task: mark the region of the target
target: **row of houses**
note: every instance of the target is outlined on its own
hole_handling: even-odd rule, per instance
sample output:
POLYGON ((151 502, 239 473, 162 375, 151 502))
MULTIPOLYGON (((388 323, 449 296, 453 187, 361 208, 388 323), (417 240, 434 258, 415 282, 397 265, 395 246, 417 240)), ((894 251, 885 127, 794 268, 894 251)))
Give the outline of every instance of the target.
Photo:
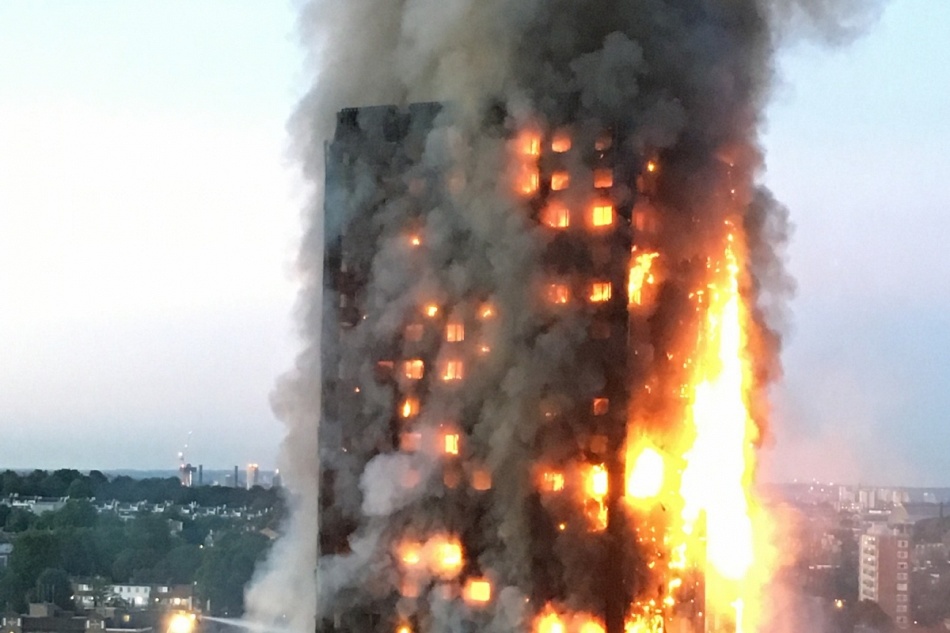
POLYGON ((189 584, 174 585, 152 584, 98 584, 90 579, 81 579, 73 582, 73 599, 78 609, 90 610, 111 603, 126 604, 129 608, 168 610, 173 609, 192 610, 194 606, 194 586, 189 584))
MULTIPOLYGON (((148 586, 160 600, 147 609, 135 609, 111 607, 100 607, 80 613, 64 611, 49 603, 30 603, 28 613, 0 613, 0 633, 151 633, 155 631, 163 632, 168 629, 169 620, 175 614, 187 610, 184 602, 178 607, 173 606, 175 597, 184 599, 187 592, 190 605, 190 594, 184 588, 164 587, 167 591, 161 592, 162 586, 148 586)), ((133 589, 142 589, 142 586, 114 586, 118 593, 127 593, 133 589)))
MULTIPOLYGON (((215 506, 200 506, 194 503, 182 506, 176 506, 168 502, 150 503, 145 501, 121 502, 115 500, 99 501, 91 500, 98 513, 112 513, 127 521, 142 513, 163 513, 173 508, 186 518, 213 517, 236 519, 249 519, 261 516, 262 512, 251 512, 245 507, 215 506)), ((16 495, 0 498, 0 505, 23 509, 37 515, 62 509, 70 497, 55 498, 41 497, 23 497, 16 495)))

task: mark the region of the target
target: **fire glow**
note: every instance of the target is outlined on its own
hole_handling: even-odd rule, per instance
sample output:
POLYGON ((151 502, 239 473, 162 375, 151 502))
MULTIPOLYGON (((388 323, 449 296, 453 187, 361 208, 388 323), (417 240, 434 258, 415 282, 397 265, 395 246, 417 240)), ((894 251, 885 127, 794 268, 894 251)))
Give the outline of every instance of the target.
MULTIPOLYGON (((740 289, 740 245, 734 233, 728 233, 720 260, 707 266, 708 286, 691 294, 702 321, 690 362, 682 364, 689 374, 682 390, 688 400, 684 415, 684 431, 667 455, 642 438, 628 440, 626 499, 651 529, 651 545, 662 563, 650 566, 664 592, 630 608, 628 631, 655 631, 676 612, 677 596, 688 575, 703 577, 706 630, 745 632, 756 631, 761 622, 763 584, 770 558, 760 545, 768 528, 752 492, 759 431, 747 408, 751 389, 751 368, 746 330, 749 318, 740 289), (649 509, 659 505, 678 511, 660 520, 649 509), (668 477, 670 459, 675 463, 677 478, 668 477)), ((644 279, 655 254, 634 254, 630 278, 644 279)), ((630 421, 631 439, 639 431, 637 422, 630 421)))
MULTIPOLYGON (((339 409, 357 411, 358 424, 342 433, 367 462, 360 481, 366 530, 339 534, 336 556, 352 556, 362 534, 377 534, 388 563, 366 571, 368 609, 387 587, 400 602, 385 626, 432 632, 431 614, 448 607, 476 630, 516 604, 520 633, 762 633, 765 586, 771 574, 767 516, 756 499, 753 486, 760 429, 750 404, 757 401, 753 349, 762 324, 753 318, 756 287, 746 248, 759 247, 745 228, 730 164, 718 157, 702 166, 703 206, 663 190, 694 167, 677 153, 630 145, 626 129, 597 122, 538 118, 517 133, 507 126, 491 143, 504 160, 489 163, 487 181, 503 193, 503 201, 466 229, 464 189, 445 226, 427 217, 426 199, 413 200, 409 220, 392 212, 400 247, 391 251, 405 260, 405 289, 361 307, 359 293, 328 305, 369 311, 348 321, 339 336, 355 343, 338 365, 347 387, 360 383, 368 395, 339 409), (375 372, 357 372, 357 355, 375 344, 375 372), (493 241, 509 220, 519 239, 509 244, 493 241), (369 375, 379 388, 360 382, 369 375)), ((377 262, 337 277, 345 291, 381 264, 377 262)), ((340 523, 349 523, 351 508, 340 506, 340 523)), ((340 488, 357 479, 342 477, 329 482, 340 488)))

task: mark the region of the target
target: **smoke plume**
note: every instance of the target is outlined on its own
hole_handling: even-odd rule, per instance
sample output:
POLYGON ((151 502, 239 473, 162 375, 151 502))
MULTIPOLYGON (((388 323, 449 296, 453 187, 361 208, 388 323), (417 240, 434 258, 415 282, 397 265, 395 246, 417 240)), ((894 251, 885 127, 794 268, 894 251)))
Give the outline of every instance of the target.
MULTIPOLYGON (((604 130, 611 130, 618 180, 612 194, 616 205, 657 224, 644 245, 662 252, 665 263, 658 307, 631 335, 638 360, 624 367, 625 375, 641 378, 650 370, 662 384, 671 368, 657 361, 680 346, 685 294, 726 220, 739 223, 749 255, 743 289, 755 311, 756 376, 763 387, 778 376, 779 328, 791 283, 783 267, 783 245, 788 232, 787 213, 757 182, 764 160, 756 138, 774 74, 773 57, 779 43, 803 34, 834 42, 847 40, 876 15, 869 2, 814 0, 312 0, 301 10, 300 31, 315 72, 314 83, 290 122, 290 133, 313 191, 299 258, 299 324, 306 345, 273 394, 273 407, 287 425, 281 464, 293 509, 282 536, 246 596, 251 619, 311 631, 315 620, 361 606, 416 617, 423 599, 428 631, 458 631, 475 616, 485 631, 525 630, 526 602, 559 599, 577 611, 597 611, 605 589, 594 562, 611 557, 609 546, 567 525, 561 534, 539 533, 538 513, 558 511, 537 496, 531 467, 541 459, 566 464, 579 450, 596 453, 595 438, 568 419, 544 425, 536 411, 568 411, 615 384, 618 376, 580 352, 591 322, 583 312, 569 308, 553 321, 539 300, 549 274, 569 260, 577 268, 595 270, 597 263, 563 245, 560 260, 545 260, 553 240, 528 218, 512 190, 511 143, 520 130, 571 128, 575 143, 594 147, 604 130), (374 379, 375 361, 404 353, 395 346, 410 315, 429 303, 452 310, 439 323, 472 322, 486 307, 495 313, 479 322, 477 343, 489 353, 464 352, 464 386, 443 389, 434 375, 454 357, 449 344, 424 338, 418 346, 434 373, 418 427, 421 445, 439 442, 445 419, 457 423, 464 465, 450 473, 428 452, 393 452, 392 411, 401 404, 398 389, 374 379), (397 535, 415 535, 420 543, 438 531, 460 534, 473 556, 466 568, 492 579, 494 596, 490 610, 477 614, 434 590, 417 600, 394 599, 400 575, 390 549, 397 535), (358 319, 342 340, 336 330, 346 299, 338 287, 325 289, 325 260, 343 243, 341 257, 356 263, 358 319), (663 165, 644 210, 634 175, 651 156, 663 165), (328 147, 358 148, 343 174, 326 174, 328 147), (387 137, 393 118, 386 108, 365 108, 339 119, 341 109, 391 104, 407 113, 396 143, 387 137), (318 556, 318 524, 345 535, 347 547, 318 556), (466 493, 449 479, 472 481, 483 470, 491 474, 490 497, 466 493), (413 217, 422 248, 408 244, 406 217, 413 217), (327 392, 326 365, 334 367, 333 389, 327 392), (345 176, 347 185, 323 187, 345 176)), ((565 158, 572 183, 589 177, 588 157, 565 158)), ((755 407, 761 425, 768 409, 764 400, 755 407)))

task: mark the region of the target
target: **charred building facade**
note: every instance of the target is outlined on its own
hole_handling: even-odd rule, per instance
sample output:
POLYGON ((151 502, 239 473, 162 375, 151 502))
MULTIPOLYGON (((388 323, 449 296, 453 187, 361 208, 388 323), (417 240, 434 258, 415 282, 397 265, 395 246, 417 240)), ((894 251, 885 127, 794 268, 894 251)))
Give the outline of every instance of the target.
MULTIPOLYGON (((335 138, 327 147, 323 336, 323 400, 320 546, 324 627, 344 631, 440 630, 439 619, 459 619, 482 631, 496 618, 522 622, 525 630, 552 604, 568 605, 580 618, 570 629, 621 631, 635 594, 644 592, 643 559, 622 504, 632 388, 643 385, 663 342, 650 340, 649 309, 658 291, 652 271, 655 213, 648 202, 660 172, 656 160, 623 146, 626 130, 598 122, 516 123, 498 109, 479 125, 495 149, 499 213, 477 221, 516 223, 523 241, 502 246, 511 252, 482 253, 471 234, 481 228, 491 241, 493 228, 453 222, 452 217, 479 212, 465 194, 484 175, 462 167, 451 108, 431 103, 349 109, 338 114, 335 138), (365 571, 337 584, 334 570, 347 562, 365 565, 365 571), (502 280, 490 257, 511 257, 509 276, 502 280)), ((681 298, 671 292, 668 310, 681 298)))
POLYGON ((784 215, 753 179, 762 159, 753 139, 768 36, 763 12, 757 3, 685 3, 676 12, 617 2, 609 20, 587 3, 556 3, 526 22, 501 22, 523 28, 503 84, 449 102, 343 109, 325 151, 325 197, 318 231, 312 231, 304 254, 322 258, 322 304, 308 303, 308 330, 320 329, 320 344, 307 352, 304 367, 320 357, 318 628, 342 632, 419 633, 454 631, 565 633, 753 631, 765 621, 763 593, 773 540, 752 488, 764 414, 760 389, 772 378, 776 343, 759 300, 782 267, 769 241, 781 238, 784 215))

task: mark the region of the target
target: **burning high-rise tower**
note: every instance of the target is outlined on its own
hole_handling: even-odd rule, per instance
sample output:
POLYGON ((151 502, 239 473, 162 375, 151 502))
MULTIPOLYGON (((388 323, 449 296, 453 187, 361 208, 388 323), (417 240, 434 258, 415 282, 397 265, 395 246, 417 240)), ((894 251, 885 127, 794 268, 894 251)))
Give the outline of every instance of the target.
POLYGON ((672 257, 664 232, 679 219, 664 213, 668 169, 678 168, 674 152, 631 144, 636 122, 563 106, 517 118, 496 107, 478 125, 478 141, 494 144, 492 172, 492 200, 472 181, 451 106, 418 105, 343 110, 328 149, 325 276, 320 553, 326 626, 336 630, 440 630, 453 619, 485 628, 498 616, 544 633, 664 629, 675 624, 690 630, 726 630, 744 618, 742 602, 751 587, 729 587, 721 597, 703 583, 717 562, 745 586, 754 546, 750 447, 759 438, 749 413, 748 329, 752 326, 739 286, 745 252, 742 210, 730 156, 721 153, 702 166, 709 188, 704 210, 676 228, 673 239, 691 242, 695 252, 672 257), (490 250, 495 222, 516 224, 521 240, 493 253, 519 261, 503 278, 492 266, 490 250), (503 204, 484 225, 481 246, 462 217, 478 203, 503 204), (700 562, 725 546, 721 561, 700 562), (717 529, 736 530, 707 543, 717 529), (342 568, 352 573, 342 582, 335 577, 342 568))
POLYGON ((478 631, 553 633, 759 630, 766 618, 762 594, 769 572, 768 525, 756 501, 752 484, 764 413, 762 387, 773 377, 777 347, 768 323, 771 297, 784 280, 777 248, 784 236, 784 214, 754 182, 762 160, 755 141, 773 44, 769 10, 782 13, 796 2, 680 0, 390 2, 364 1, 314 9, 313 20, 330 19, 318 51, 326 60, 320 86, 305 102, 298 121, 310 175, 326 184, 302 250, 305 331, 311 344, 276 396, 276 407, 291 423, 286 474, 299 506, 274 559, 278 565, 249 594, 255 615, 275 620, 287 610, 268 601, 278 584, 293 605, 307 600, 307 561, 316 557, 317 626, 320 630, 385 632, 478 631), (348 108, 365 102, 397 105, 348 108), (319 479, 319 496, 307 488, 319 479))

